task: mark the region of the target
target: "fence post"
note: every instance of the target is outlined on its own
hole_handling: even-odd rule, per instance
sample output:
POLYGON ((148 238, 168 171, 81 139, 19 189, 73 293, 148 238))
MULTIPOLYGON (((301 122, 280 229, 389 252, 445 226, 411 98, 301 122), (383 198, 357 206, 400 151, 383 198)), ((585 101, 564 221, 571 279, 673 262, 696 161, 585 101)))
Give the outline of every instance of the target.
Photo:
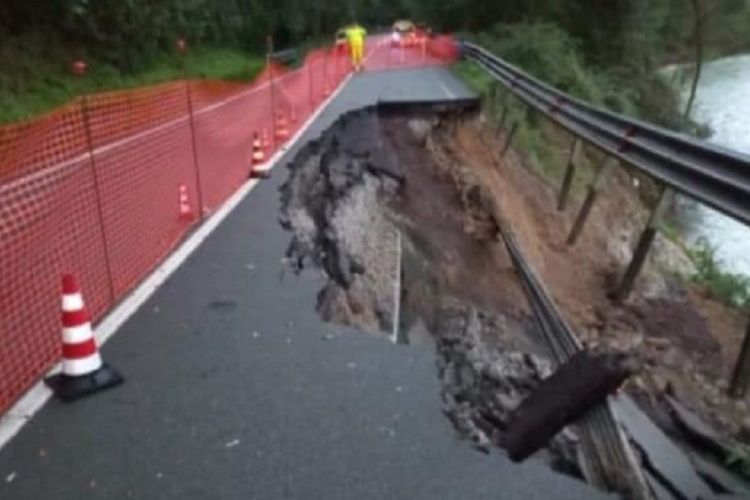
MULTIPOLYGON (((93 184, 96 204, 97 213, 104 254, 105 265, 108 279, 108 285, 110 297, 110 304, 114 304, 116 297, 111 260, 110 248, 106 232, 102 202, 101 189, 96 166, 93 138, 91 128, 88 99, 81 85, 81 92, 79 98, 81 113, 93 184)), ((82 78, 85 74, 87 70, 86 61, 78 60, 73 63, 72 67, 75 74, 82 78)))
POLYGON ((315 63, 311 59, 304 63, 307 67, 308 81, 308 102, 311 115, 314 109, 313 94, 313 83, 312 68, 315 63))
POLYGON ((620 285, 614 295, 615 301, 621 301, 627 298, 643 265, 655 238, 656 234, 673 197, 673 192, 671 188, 663 186, 656 206, 651 213, 645 229, 641 235, 630 263, 624 274, 620 285))
POLYGON ((567 240, 567 245, 574 245, 578 238, 590 213, 601 186, 605 179, 612 164, 615 160, 606 155, 600 164, 593 181, 589 184, 587 194, 572 228, 567 240))
POLYGON ((747 328, 735 366, 733 370, 728 392, 731 397, 738 399, 746 395, 750 381, 750 322, 748 322, 747 328))
POLYGON ((274 82, 272 60, 271 56, 273 51, 273 46, 272 35, 267 35, 267 46, 266 67, 268 68, 270 104, 273 138, 273 144, 277 147, 279 143, 278 140, 276 122, 274 95, 274 82))
POLYGON ((205 217, 204 210, 201 176, 198 161, 194 112, 191 88, 187 73, 185 58, 187 47, 187 43, 183 38, 179 38, 176 42, 176 46, 180 60, 182 76, 185 83, 186 96, 188 111, 193 161, 194 168, 199 215, 199 220, 203 221, 205 217))
POLYGON ((576 165, 579 157, 581 145, 581 140, 577 137, 575 137, 570 152, 568 161, 561 186, 558 202, 558 211, 564 210, 566 206, 573 180, 575 175, 576 165))

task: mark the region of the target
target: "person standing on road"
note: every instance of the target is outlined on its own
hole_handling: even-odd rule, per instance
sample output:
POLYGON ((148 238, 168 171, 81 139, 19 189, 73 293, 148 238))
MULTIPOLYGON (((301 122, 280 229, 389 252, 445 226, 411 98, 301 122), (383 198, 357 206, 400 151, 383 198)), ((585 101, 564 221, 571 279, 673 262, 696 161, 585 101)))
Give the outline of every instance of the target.
POLYGON ((362 65, 364 54, 364 47, 366 35, 367 33, 365 29, 357 23, 355 22, 346 28, 346 36, 349 44, 352 62, 355 71, 362 71, 363 67, 362 65))

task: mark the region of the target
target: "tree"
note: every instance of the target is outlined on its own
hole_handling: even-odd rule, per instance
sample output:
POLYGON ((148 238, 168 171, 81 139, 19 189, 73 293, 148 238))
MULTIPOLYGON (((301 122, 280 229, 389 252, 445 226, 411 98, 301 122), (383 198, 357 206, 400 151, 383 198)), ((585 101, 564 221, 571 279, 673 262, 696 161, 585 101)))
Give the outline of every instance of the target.
POLYGON ((682 119, 683 129, 688 122, 694 103, 702 70, 703 62, 703 28, 705 11, 703 3, 703 0, 691 0, 691 4, 694 18, 694 29, 693 34, 695 53, 694 74, 691 86, 690 94, 686 104, 682 119))

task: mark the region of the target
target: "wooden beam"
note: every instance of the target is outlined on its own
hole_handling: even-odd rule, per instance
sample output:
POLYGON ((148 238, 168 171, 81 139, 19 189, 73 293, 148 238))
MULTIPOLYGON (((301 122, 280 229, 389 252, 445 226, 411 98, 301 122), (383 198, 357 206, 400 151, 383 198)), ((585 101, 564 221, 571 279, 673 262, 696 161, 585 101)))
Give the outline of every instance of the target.
POLYGON ((734 398, 738 399, 743 398, 747 393, 750 382, 750 322, 748 322, 745 335, 732 375, 729 388, 729 395, 734 398))
POLYGON ((561 211, 565 209, 574 177, 577 163, 580 155, 581 146, 582 144, 580 139, 576 137, 572 145, 560 190, 557 210, 561 211))
POLYGON ((511 145, 513 139, 517 131, 519 123, 516 119, 512 124, 510 130, 507 135, 505 143, 501 152, 501 156, 505 156, 511 145))
POLYGON ((591 211, 599 191, 601 188, 616 160, 607 155, 600 163, 594 178, 588 187, 586 196, 576 219, 567 240, 567 245, 574 245, 579 237, 591 211))

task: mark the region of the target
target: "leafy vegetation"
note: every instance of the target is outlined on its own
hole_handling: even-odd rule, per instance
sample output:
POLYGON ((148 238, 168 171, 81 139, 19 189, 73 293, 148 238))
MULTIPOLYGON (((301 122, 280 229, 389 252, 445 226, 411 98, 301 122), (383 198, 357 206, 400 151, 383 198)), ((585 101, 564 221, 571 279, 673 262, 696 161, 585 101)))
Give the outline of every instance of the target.
MULTIPOLYGON (((603 106, 610 104, 619 111, 633 111, 633 105, 627 94, 627 90, 619 90, 606 74, 586 65, 578 42, 554 24, 533 24, 522 23, 515 25, 498 25, 476 37, 477 41, 502 57, 521 67, 528 72, 563 90, 592 103, 603 106)), ((506 124, 516 123, 517 129, 514 141, 518 151, 522 151, 531 167, 553 182, 560 182, 571 139, 564 133, 529 111, 508 93, 495 85, 493 80, 480 68, 469 62, 461 62, 455 67, 458 74, 492 106, 484 109, 495 123, 504 117, 506 124)), ((574 189, 580 190, 586 176, 578 175, 574 189)), ((589 162, 583 159, 582 170, 588 170, 589 162)), ((590 151, 589 156, 596 155, 590 151)))
POLYGON ((726 461, 727 466, 728 466, 746 478, 750 479, 750 447, 743 445, 737 445, 731 452, 726 461))
POLYGON ((705 287, 714 298, 732 306, 750 309, 750 278, 745 276, 731 273, 723 270, 720 262, 716 256, 716 250, 706 239, 700 239, 690 252, 696 266, 697 272, 693 280, 705 287))
MULTIPOLYGON (((484 33, 480 38, 514 62, 577 95, 616 109, 674 126, 678 125, 675 99, 653 70, 666 61, 690 61, 693 56, 693 16, 690 0, 569 0, 561 3, 544 0, 506 0, 494 3, 477 0, 332 0, 318 3, 299 0, 44 0, 2 0, 0 7, 0 120, 9 120, 36 113, 65 99, 77 85, 68 74, 70 61, 84 58, 93 70, 85 85, 95 89, 153 82, 180 75, 174 47, 177 37, 188 39, 195 63, 189 66, 190 74, 217 77, 247 75, 255 57, 264 53, 267 35, 272 35, 277 48, 300 46, 312 40, 329 40, 337 28, 355 18, 371 29, 389 26, 395 18, 406 17, 429 24, 437 31, 484 33)), ((697 0, 703 7, 706 54, 715 55, 741 50, 747 46, 745 33, 750 17, 746 0, 697 0)))

